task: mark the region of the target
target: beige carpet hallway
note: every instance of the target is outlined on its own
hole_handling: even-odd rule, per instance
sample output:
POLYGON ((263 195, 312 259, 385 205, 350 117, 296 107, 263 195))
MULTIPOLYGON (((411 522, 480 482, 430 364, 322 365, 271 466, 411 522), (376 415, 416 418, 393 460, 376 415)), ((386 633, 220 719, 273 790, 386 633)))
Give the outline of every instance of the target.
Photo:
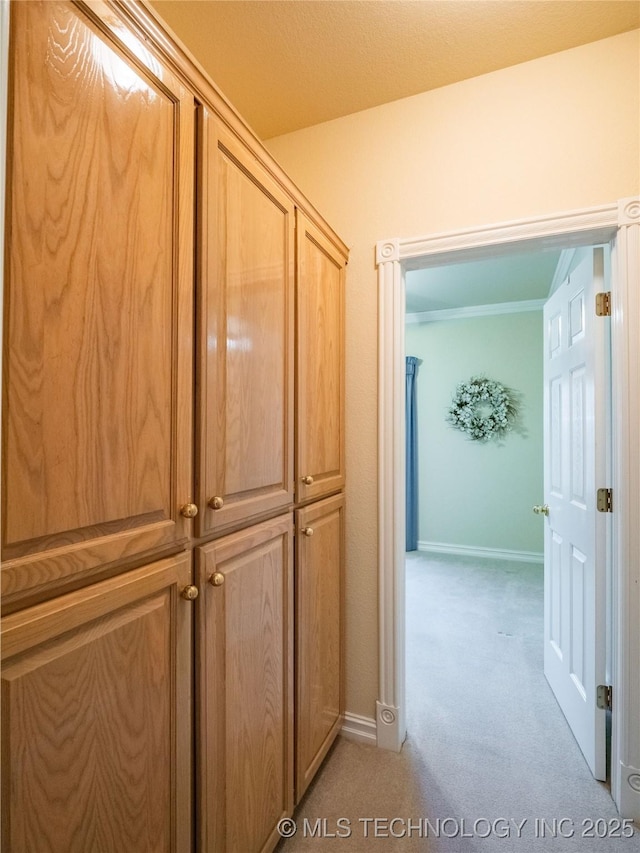
POLYGON ((278 847, 281 853, 324 850, 444 853, 588 853, 594 851, 640 852, 640 827, 621 823, 606 785, 594 781, 542 674, 542 568, 532 564, 417 554, 407 555, 407 696, 408 736, 400 755, 340 739, 295 814, 297 832, 278 847))

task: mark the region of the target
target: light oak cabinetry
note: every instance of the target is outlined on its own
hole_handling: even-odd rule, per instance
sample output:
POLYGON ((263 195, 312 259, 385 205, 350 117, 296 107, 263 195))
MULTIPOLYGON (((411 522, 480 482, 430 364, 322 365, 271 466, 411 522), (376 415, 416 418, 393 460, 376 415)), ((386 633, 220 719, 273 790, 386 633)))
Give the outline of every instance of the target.
POLYGON ((200 849, 215 852, 272 850, 279 838, 275 827, 293 808, 293 528, 291 513, 212 542, 197 550, 198 584, 201 591, 197 635, 199 692, 198 705, 197 759, 199 776, 198 813, 201 817, 199 837, 200 849))
POLYGON ((344 435, 344 270, 348 251, 146 4, 131 0, 11 3, 2 423, 2 844, 13 853, 109 851, 132 853, 268 853, 279 841, 276 827, 308 785, 340 727, 343 711, 342 638, 344 435))
POLYGON ((63 853, 85 853, 89 851, 188 851, 191 845, 191 682, 192 604, 182 599, 180 593, 191 581, 191 557, 183 553, 5 617, 2 626, 2 849, 14 853, 48 850, 63 853))
POLYGON ((193 95, 160 58, 128 36, 115 16, 99 2, 90 8, 64 3, 15 2, 11 7, 11 80, 6 255, 3 406, 2 583, 3 605, 29 603, 29 595, 63 588, 116 561, 174 549, 187 540, 191 523, 180 514, 180 507, 192 500, 191 447, 192 419, 192 317, 193 95))
POLYGON ((341 491, 345 483, 344 445, 344 318, 346 257, 304 213, 297 211, 296 294, 297 328, 296 413, 296 503, 296 568, 296 803, 300 800, 341 728, 344 714, 344 652, 343 648, 344 578, 344 497, 341 491))
POLYGON ((343 608, 344 496, 340 494, 312 504, 296 511, 296 678, 297 684, 296 707, 296 802, 300 800, 341 727, 344 713, 344 693, 343 608))
POLYGON ((200 259, 199 362, 201 380, 199 384, 198 501, 201 511, 197 520, 200 535, 286 508, 293 500, 293 383, 295 215, 293 201, 248 151, 207 108, 200 111, 200 259))
POLYGON ((305 502, 342 489, 345 483, 344 448, 344 294, 346 258, 302 212, 298 210, 297 227, 297 373, 296 396, 297 429, 296 472, 296 498, 298 502, 305 502))

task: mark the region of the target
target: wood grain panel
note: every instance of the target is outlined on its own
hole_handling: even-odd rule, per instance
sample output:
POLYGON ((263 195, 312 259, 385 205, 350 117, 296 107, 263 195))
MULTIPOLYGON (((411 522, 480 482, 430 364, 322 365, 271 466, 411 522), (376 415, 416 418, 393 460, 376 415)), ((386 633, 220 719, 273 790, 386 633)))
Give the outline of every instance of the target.
MULTIPOLYGON (((305 213, 308 217, 314 221, 342 254, 346 257, 349 250, 340 238, 275 160, 252 129, 232 105, 186 48, 176 40, 160 13, 146 2, 142 4, 136 0, 120 0, 127 8, 128 15, 135 24, 154 43, 161 47, 164 55, 175 71, 192 87, 198 101, 208 104, 228 128, 244 141, 267 171, 305 213)), ((92 0, 93 6, 97 0, 92 0)))
POLYGON ((345 259, 316 227, 298 211, 297 223, 297 359, 296 406, 297 417, 296 498, 299 502, 312 500, 342 488, 345 482, 344 459, 344 339, 345 259), (309 485, 303 481, 308 476, 314 480, 309 485))
MULTIPOLYGON (((193 134, 193 98, 146 47, 129 33, 125 44, 115 39, 94 13, 69 3, 14 3, 12 7, 9 153, 8 266, 5 308, 3 459, 3 556, 9 562, 48 551, 88 543, 80 563, 85 568, 113 559, 113 539, 138 528, 144 539, 138 552, 184 538, 190 528, 177 509, 190 500, 193 134)), ((19 588, 28 571, 12 575, 11 588, 19 588)))
POLYGON ((203 592, 198 609, 197 633, 199 693, 198 762, 198 812, 202 818, 199 831, 200 849, 208 851, 271 851, 278 842, 277 822, 293 810, 293 669, 292 618, 293 594, 292 557, 292 520, 290 515, 252 527, 198 549, 198 579, 203 592), (224 584, 215 588, 208 581, 215 571, 224 575, 224 584))
POLYGON ((191 625, 193 605, 179 598, 179 592, 190 580, 190 557, 184 554, 7 617, 2 623, 2 847, 15 853, 34 851, 67 853, 91 851, 181 851, 189 849, 191 830, 190 696, 191 692, 191 625))
POLYGON ((337 495, 296 511, 296 797, 296 803, 301 798, 342 726, 344 711, 343 593, 344 579, 344 496, 337 495), (304 535, 311 528, 312 535, 304 535))
POLYGON ((198 528, 204 533, 286 507, 293 501, 293 332, 294 214, 292 202, 240 144, 224 130, 205 108, 201 113, 200 267, 201 301, 199 410, 201 422, 198 451, 199 501, 203 508, 198 528), (223 508, 213 510, 208 503, 215 496, 224 500, 223 508))

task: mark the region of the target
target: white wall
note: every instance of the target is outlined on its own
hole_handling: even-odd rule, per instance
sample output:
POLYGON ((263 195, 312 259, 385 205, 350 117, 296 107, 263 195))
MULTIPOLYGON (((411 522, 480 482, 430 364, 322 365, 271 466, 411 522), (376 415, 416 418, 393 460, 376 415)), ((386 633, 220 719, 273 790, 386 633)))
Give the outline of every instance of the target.
POLYGON ((347 280, 347 660, 347 711, 373 717, 378 688, 377 635, 377 285, 374 258, 376 240, 417 236, 608 203, 640 192, 639 85, 640 31, 634 31, 339 119, 268 141, 270 150, 352 249, 347 280))

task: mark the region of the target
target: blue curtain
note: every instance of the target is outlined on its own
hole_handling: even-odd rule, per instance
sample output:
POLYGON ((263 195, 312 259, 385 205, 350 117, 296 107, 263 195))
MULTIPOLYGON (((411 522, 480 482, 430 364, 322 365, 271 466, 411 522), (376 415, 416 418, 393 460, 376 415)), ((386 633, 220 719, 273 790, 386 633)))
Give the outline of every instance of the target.
POLYGON ((418 526, 417 433, 416 390, 415 381, 419 358, 408 356, 406 360, 406 551, 417 550, 418 526))

